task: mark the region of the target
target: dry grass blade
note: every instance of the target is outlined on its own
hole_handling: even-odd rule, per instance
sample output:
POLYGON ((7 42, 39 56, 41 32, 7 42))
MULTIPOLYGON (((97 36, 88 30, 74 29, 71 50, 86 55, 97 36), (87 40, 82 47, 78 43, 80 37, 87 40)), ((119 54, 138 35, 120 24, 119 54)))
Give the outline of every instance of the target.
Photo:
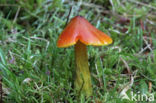
POLYGON ((127 69, 129 76, 131 73, 131 71, 129 66, 127 62, 121 57, 120 58, 120 59, 124 64, 127 69))
POLYGON ((120 95, 119 97, 123 99, 127 99, 130 100, 130 99, 127 94, 126 92, 133 86, 134 80, 134 79, 136 76, 137 71, 134 71, 132 75, 130 75, 130 82, 121 90, 120 95))

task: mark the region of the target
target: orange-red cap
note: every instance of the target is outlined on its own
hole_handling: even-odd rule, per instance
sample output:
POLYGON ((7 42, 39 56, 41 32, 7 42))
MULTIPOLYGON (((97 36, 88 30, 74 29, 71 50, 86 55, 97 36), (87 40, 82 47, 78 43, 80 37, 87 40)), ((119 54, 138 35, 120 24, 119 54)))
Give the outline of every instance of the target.
POLYGON ((82 43, 83 43, 87 45, 93 45, 98 46, 111 44, 112 43, 112 39, 107 35, 101 31, 97 29, 93 26, 84 18, 80 16, 77 16, 73 18, 66 27, 63 31, 59 37, 57 44, 58 47, 66 47, 76 44, 79 39, 82 43))

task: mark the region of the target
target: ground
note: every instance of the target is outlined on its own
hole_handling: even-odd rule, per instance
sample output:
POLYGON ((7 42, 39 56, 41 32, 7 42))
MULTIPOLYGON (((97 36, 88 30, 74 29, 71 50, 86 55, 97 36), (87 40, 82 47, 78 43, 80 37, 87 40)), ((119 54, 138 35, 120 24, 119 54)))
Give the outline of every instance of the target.
POLYGON ((99 103, 148 103, 156 103, 156 33, 156 0, 76 0, 72 1, 66 0, 8 0, 0 0, 0 70, 1 78, 0 91, 3 91, 3 98, 4 103, 71 103, 88 103, 92 102, 99 103), (75 98, 76 93, 73 87, 75 66, 74 47, 64 48, 58 48, 56 45, 57 39, 64 28, 68 18, 70 22, 70 19, 78 15, 80 15, 84 17, 94 26, 108 35, 113 39, 113 43, 111 45, 98 47, 92 46, 88 46, 89 64, 92 78, 93 90, 93 96, 87 99, 83 96, 78 99, 75 98), (141 98, 144 93, 148 97, 141 98), (69 13, 71 6, 72 10, 69 16, 69 13), (137 95, 133 98, 134 94, 137 95))

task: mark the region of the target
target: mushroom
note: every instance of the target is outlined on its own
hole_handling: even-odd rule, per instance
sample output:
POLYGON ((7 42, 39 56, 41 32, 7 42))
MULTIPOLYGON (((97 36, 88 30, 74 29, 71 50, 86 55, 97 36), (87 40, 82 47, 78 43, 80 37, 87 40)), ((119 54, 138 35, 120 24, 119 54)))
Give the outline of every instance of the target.
POLYGON ((92 94, 92 88, 91 79, 88 62, 87 48, 86 45, 91 45, 98 46, 107 45, 112 43, 112 39, 111 38, 101 31, 97 29, 89 23, 86 19, 81 16, 77 16, 73 18, 72 18, 68 25, 65 28, 59 37, 57 43, 57 47, 61 48, 65 47, 69 47, 70 46, 75 45, 75 50, 76 72, 76 76, 74 84, 76 91, 80 91, 79 92, 87 97, 91 96, 92 94))

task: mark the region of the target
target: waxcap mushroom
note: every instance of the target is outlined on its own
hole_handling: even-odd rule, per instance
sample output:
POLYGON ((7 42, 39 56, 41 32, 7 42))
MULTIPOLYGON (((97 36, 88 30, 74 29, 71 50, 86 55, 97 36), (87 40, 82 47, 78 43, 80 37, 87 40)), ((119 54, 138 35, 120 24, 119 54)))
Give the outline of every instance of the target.
POLYGON ((62 47, 67 47, 71 46, 75 44, 79 41, 85 44, 86 45, 93 45, 98 46, 107 45, 112 43, 112 39, 107 35, 101 31, 97 29, 89 23, 86 19, 81 16, 77 16, 73 18, 72 19, 63 31, 59 37, 58 41, 57 42, 57 46, 61 48, 62 47))
POLYGON ((98 46, 107 45, 112 43, 112 39, 104 33, 97 29, 93 26, 84 18, 80 16, 77 16, 72 19, 63 31, 59 37, 57 44, 58 47, 68 47, 75 44, 74 48, 75 52, 75 60, 76 62, 75 75, 74 87, 77 92, 78 95, 84 95, 87 97, 88 97, 92 96, 93 92, 91 80, 91 75, 89 69, 88 60, 87 49, 87 45, 93 45, 98 46))

